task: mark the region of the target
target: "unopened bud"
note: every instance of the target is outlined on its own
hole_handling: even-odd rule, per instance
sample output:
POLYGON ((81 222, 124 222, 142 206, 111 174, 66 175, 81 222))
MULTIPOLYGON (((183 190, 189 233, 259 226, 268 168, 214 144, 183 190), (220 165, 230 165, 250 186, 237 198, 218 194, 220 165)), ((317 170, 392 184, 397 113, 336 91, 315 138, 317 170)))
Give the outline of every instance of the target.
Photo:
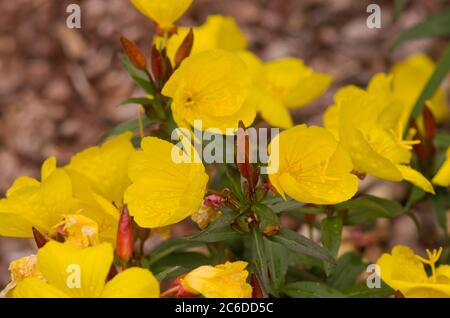
POLYGON ((164 75, 164 58, 162 54, 156 47, 156 45, 153 45, 151 49, 151 69, 153 77, 156 82, 160 82, 163 79, 164 75))
POLYGON ((118 229, 116 245, 116 254, 118 258, 124 261, 130 260, 133 254, 133 246, 134 248, 133 235, 132 220, 129 214, 128 208, 125 206, 122 210, 119 221, 118 225, 118 229))
POLYGON ((424 127, 424 131, 425 135, 428 140, 432 140, 434 138, 436 131, 436 122, 433 114, 429 108, 428 106, 424 106, 422 114, 424 127))
POLYGON ((43 247, 49 240, 48 238, 36 229, 37 228, 32 227, 33 236, 37 246, 39 248, 43 247))
POLYGON ((137 69, 141 70, 146 71, 147 65, 146 59, 144 54, 143 53, 135 43, 125 37, 121 36, 120 40, 123 48, 126 54, 132 63, 137 69))
POLYGON ((251 277, 252 294, 252 298, 264 298, 263 292, 256 274, 253 273, 251 277))
MULTIPOLYGON (((239 127, 237 131, 237 139, 236 143, 237 151, 237 163, 238 169, 241 175, 248 180, 251 180, 254 172, 253 166, 251 163, 250 139, 245 129, 245 127, 242 121, 239 122, 239 127)), ((253 186, 253 181, 252 184, 253 186)))
POLYGON ((176 53, 175 58, 175 66, 179 66, 183 60, 189 56, 193 47, 194 35, 192 28, 190 30, 179 47, 176 53))

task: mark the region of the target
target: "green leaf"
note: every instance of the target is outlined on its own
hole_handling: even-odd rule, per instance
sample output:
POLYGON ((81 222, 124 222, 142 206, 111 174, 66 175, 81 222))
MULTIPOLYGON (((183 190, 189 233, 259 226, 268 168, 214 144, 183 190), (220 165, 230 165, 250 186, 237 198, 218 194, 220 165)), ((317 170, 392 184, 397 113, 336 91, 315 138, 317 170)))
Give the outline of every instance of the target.
MULTIPOLYGON (((331 216, 333 217, 328 217, 322 220, 321 225, 321 230, 322 242, 325 247, 335 258, 337 254, 340 246, 343 223, 341 217, 337 216, 331 216)), ((325 271, 328 276, 332 269, 329 264, 325 264, 325 271)))
POLYGON ((347 211, 347 217, 345 220, 347 224, 356 224, 373 221, 377 218, 391 218, 400 214, 403 212, 403 207, 398 202, 369 195, 362 195, 362 196, 339 204, 335 206, 338 211, 347 211))
POLYGON ((174 237, 164 241, 155 248, 150 253, 146 258, 149 266, 155 263, 161 259, 177 251, 184 250, 188 248, 196 246, 201 245, 201 243, 197 242, 186 241, 185 239, 181 238, 174 237))
POLYGON ((366 268, 367 264, 363 262, 360 254, 356 252, 348 252, 339 258, 337 264, 334 268, 330 276, 327 281, 329 285, 340 290, 341 290, 355 284, 358 277, 365 268, 366 268))
POLYGON ((255 203, 252 207, 257 216, 262 219, 267 221, 271 224, 277 224, 279 223, 279 219, 276 213, 270 208, 263 204, 257 203, 255 203))
POLYGON ((450 34, 450 8, 434 15, 406 30, 399 34, 395 39, 392 45, 392 48, 396 48, 405 42, 414 39, 442 36, 450 34))
POLYGON ((155 89, 153 85, 149 81, 147 74, 141 70, 136 69, 128 58, 125 54, 119 54, 119 59, 131 78, 141 87, 148 93, 150 94, 154 94, 155 93, 155 89))
POLYGON ((289 200, 274 203, 271 207, 272 209, 275 213, 286 212, 292 212, 290 211, 306 214, 318 214, 323 213, 325 212, 325 208, 321 206, 306 206, 303 204, 294 200, 288 199, 289 200))
POLYGON ((449 205, 448 200, 449 202, 448 194, 443 194, 445 195, 436 195, 432 197, 431 202, 433 209, 434 212, 438 223, 444 232, 446 234, 444 234, 447 239, 448 235, 448 231, 447 212, 447 206, 449 205))
POLYGON ((261 233, 257 227, 253 227, 251 231, 251 246, 252 264, 254 267, 262 288, 267 294, 271 292, 268 273, 268 265, 265 256, 265 249, 263 237, 261 233))
MULTIPOLYGON (((138 119, 132 119, 130 120, 120 124, 111 130, 107 133, 106 137, 109 137, 117 135, 122 133, 126 131, 135 131, 139 129, 139 124, 138 119)), ((155 124, 159 123, 159 121, 152 119, 148 119, 147 117, 143 117, 142 120, 142 124, 144 128, 155 124)))
POLYGON ((288 284, 283 287, 282 291, 287 295, 294 298, 344 298, 345 296, 344 294, 337 290, 323 284, 316 282, 310 282, 304 281, 306 282, 297 282, 288 284))
POLYGON ((239 236, 237 232, 231 228, 231 225, 237 216, 237 215, 231 212, 225 213, 215 221, 211 223, 203 230, 193 234, 184 238, 189 241, 204 242, 217 242, 226 240, 233 239, 239 236))
MULTIPOLYGON (((426 101, 432 98, 439 87, 441 83, 447 75, 450 69, 450 44, 449 44, 437 63, 434 71, 418 98, 411 113, 411 117, 415 119, 421 114, 426 101)), ((447 12, 447 19, 446 24, 450 29, 450 23, 447 21, 450 21, 450 8, 447 12)))
POLYGON ((353 298, 385 298, 390 296, 396 292, 385 283, 381 283, 380 288, 368 288, 366 284, 364 283, 352 286, 343 290, 346 296, 353 298))
POLYGON ((209 257, 204 254, 196 252, 183 251, 181 252, 175 252, 168 255, 155 262, 151 266, 151 270, 158 273, 167 269, 167 268, 171 268, 175 266, 181 266, 190 270, 195 268, 209 263, 209 257))
POLYGON ((136 104, 139 105, 150 105, 152 104, 154 100, 152 99, 147 98, 143 97, 139 97, 141 98, 130 98, 122 102, 120 105, 136 104))
POLYGON ((279 292, 281 288, 285 282, 285 278, 288 268, 288 259, 289 259, 287 251, 283 246, 277 243, 273 242, 266 238, 264 238, 265 251, 265 255, 268 265, 269 272, 270 276, 270 284, 273 295, 277 297, 279 296, 279 292))
POLYGON ((341 242, 341 236, 343 225, 342 219, 338 216, 329 217, 324 219, 321 223, 322 242, 325 247, 332 255, 336 256, 341 242))
POLYGON ((437 133, 434 139, 435 144, 439 147, 446 148, 450 146, 450 133, 437 133))
POLYGON ((417 187, 413 186, 409 195, 406 203, 404 209, 405 211, 409 211, 412 206, 423 199, 426 195, 426 192, 421 189, 417 187))
POLYGON ((286 229, 281 229, 279 234, 275 236, 268 238, 273 241, 283 245, 288 249, 298 253, 314 257, 321 260, 331 264, 335 264, 336 262, 333 256, 324 248, 313 241, 293 231, 286 229))
POLYGON ((190 271, 190 269, 182 267, 183 266, 175 266, 166 269, 163 271, 156 273, 154 273, 156 278, 160 282, 165 279, 168 279, 175 278, 190 271))

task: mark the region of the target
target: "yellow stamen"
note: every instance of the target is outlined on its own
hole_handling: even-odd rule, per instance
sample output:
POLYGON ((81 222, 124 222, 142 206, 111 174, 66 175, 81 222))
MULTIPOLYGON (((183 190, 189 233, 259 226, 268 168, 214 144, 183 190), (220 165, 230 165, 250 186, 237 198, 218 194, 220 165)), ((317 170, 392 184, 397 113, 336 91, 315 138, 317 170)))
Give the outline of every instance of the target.
POLYGON ((439 259, 441 257, 443 250, 442 246, 437 250, 433 249, 432 253, 431 251, 427 249, 426 251, 428 256, 428 260, 416 255, 417 259, 424 263, 425 264, 430 265, 430 266, 432 270, 432 279, 433 283, 436 283, 436 271, 435 264, 439 259))

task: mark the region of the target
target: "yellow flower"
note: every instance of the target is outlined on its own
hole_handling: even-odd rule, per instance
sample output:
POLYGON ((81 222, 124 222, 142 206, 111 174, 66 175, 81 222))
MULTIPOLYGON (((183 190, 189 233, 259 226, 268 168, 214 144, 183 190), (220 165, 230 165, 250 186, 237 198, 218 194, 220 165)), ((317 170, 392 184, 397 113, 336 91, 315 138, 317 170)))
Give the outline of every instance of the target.
MULTIPOLYGON (((231 17, 219 15, 211 15, 207 17, 206 22, 200 26, 193 28, 194 37, 194 41, 191 53, 193 55, 212 49, 221 49, 234 52, 236 51, 243 50, 247 47, 247 40, 245 36, 239 28, 234 19, 231 17)), ((177 33, 170 37, 167 42, 167 53, 172 62, 179 47, 189 31, 189 28, 185 27, 179 27, 177 33)), ((156 44, 160 46, 164 43, 164 37, 157 37, 155 40, 156 44)))
POLYGON ((407 246, 398 245, 393 248, 391 254, 383 254, 376 264, 380 267, 382 280, 392 288, 401 292, 407 298, 446 298, 450 297, 450 265, 442 265, 436 268, 435 264, 438 260, 442 252, 442 248, 436 251, 431 252, 427 249, 428 260, 418 256, 407 246), (427 274, 423 264, 428 264, 431 268, 431 278, 427 274))
MULTIPOLYGON (((423 54, 414 54, 392 68, 391 73, 393 77, 392 86, 392 92, 395 98, 399 100, 406 105, 406 109, 407 117, 411 113, 413 106, 435 69, 435 64, 429 57, 423 54)), ((446 121, 450 118, 450 113, 449 106, 446 100, 444 90, 440 88, 430 100, 426 101, 426 104, 430 109, 438 123, 446 121)))
POLYGON ((240 56, 246 62, 248 67, 253 72, 253 85, 247 104, 256 109, 261 115, 263 119, 273 126, 284 128, 292 127, 293 123, 288 110, 294 108, 302 107, 310 103, 324 93, 331 83, 333 78, 329 75, 324 73, 316 72, 304 64, 302 60, 294 58, 285 58, 267 62, 258 66, 257 58, 246 53, 241 53, 240 56))
POLYGON ((237 129, 240 119, 247 126, 251 124, 255 117, 255 110, 250 107, 244 107, 250 85, 250 76, 244 63, 235 54, 222 50, 217 49, 207 51, 188 57, 174 73, 163 88, 162 93, 173 99, 171 107, 174 119, 180 127, 194 126, 194 120, 202 120, 202 129, 217 128, 224 134, 226 128, 237 129))
POLYGON ((248 264, 242 261, 237 261, 235 262, 227 262, 223 264, 215 266, 202 266, 188 273, 185 277, 181 279, 181 284, 184 289, 190 293, 195 294, 200 294, 207 298, 252 298, 252 286, 246 282, 248 275, 248 271, 245 270, 248 264))
POLYGON ((8 284, 4 290, 0 292, 0 298, 4 297, 8 297, 12 294, 10 292, 14 289, 17 284, 22 281, 26 278, 33 277, 43 280, 44 278, 41 272, 37 268, 37 255, 31 255, 29 256, 23 257, 10 263, 9 268, 11 278, 11 282, 8 284))
POLYGON ((153 137, 145 137, 141 142, 142 151, 135 152, 130 159, 128 171, 132 184, 126 191, 124 197, 130 213, 138 225, 145 228, 151 228, 162 227, 176 223, 196 212, 201 204, 205 192, 208 179, 203 164, 194 162, 185 153, 179 154, 184 162, 176 163, 171 155, 173 151, 180 151, 176 146, 166 141, 153 137))
POLYGON ((105 283, 113 261, 113 250, 111 244, 103 243, 96 246, 83 249, 79 249, 70 244, 51 241, 39 250, 37 267, 44 277, 45 281, 34 277, 25 279, 17 284, 13 292, 13 298, 53 298, 70 297, 83 298, 87 297, 94 298, 127 298, 131 297, 142 298, 154 298, 159 297, 159 283, 150 271, 139 268, 129 268, 115 276, 111 281, 105 283))
POLYGON ((450 147, 448 147, 446 153, 446 158, 444 162, 434 177, 433 176, 432 182, 437 185, 444 187, 446 187, 450 186, 450 147))
POLYGON ((126 132, 107 141, 101 145, 88 148, 80 152, 71 158, 70 162, 64 169, 70 177, 73 187, 73 196, 79 201, 75 201, 73 209, 90 218, 98 223, 102 240, 107 240, 113 243, 117 230, 117 224, 119 216, 119 211, 123 206, 123 197, 125 189, 131 184, 127 171, 128 167, 128 161, 131 155, 135 150, 131 142, 132 132, 126 132))
POLYGON ((144 15, 155 21, 160 29, 169 29, 173 27, 175 22, 182 16, 192 3, 192 0, 131 0, 132 4, 144 15))
POLYGON ((61 221, 65 215, 70 213, 72 198, 72 185, 69 177, 64 170, 56 168, 56 158, 52 157, 44 162, 41 169, 41 182, 29 177, 18 177, 7 192, 5 199, 0 200, 0 235, 4 236, 19 237, 33 237, 32 230, 33 226, 42 233, 49 235, 53 233, 55 225, 61 221))
POLYGON ((269 175, 270 182, 283 197, 287 194, 298 201, 306 203, 325 204, 333 204, 348 200, 356 193, 358 184, 357 177, 351 173, 353 167, 350 157, 338 143, 331 133, 323 128, 303 125, 299 125, 280 133, 270 144, 270 151, 269 164, 277 166, 274 161, 278 161, 278 171, 269 175), (279 151, 274 148, 277 142, 279 151))
POLYGON ((358 173, 366 173, 386 180, 397 181, 406 180, 428 192, 435 193, 431 183, 419 172, 410 167, 412 145, 418 141, 408 140, 403 140, 403 133, 405 125, 404 104, 392 98, 389 88, 392 77, 384 74, 378 74, 370 81, 367 92, 355 86, 348 86, 338 91, 335 96, 335 102, 324 115, 324 126, 337 136, 343 146, 348 152, 353 162, 354 168, 358 173))

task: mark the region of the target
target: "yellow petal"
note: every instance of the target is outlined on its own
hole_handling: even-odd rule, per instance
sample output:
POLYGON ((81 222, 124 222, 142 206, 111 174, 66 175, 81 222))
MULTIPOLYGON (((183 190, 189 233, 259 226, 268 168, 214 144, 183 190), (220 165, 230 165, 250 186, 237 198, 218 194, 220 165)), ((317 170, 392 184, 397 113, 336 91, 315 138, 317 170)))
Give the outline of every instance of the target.
POLYGON ((143 14, 147 16, 153 20, 163 29, 172 27, 175 22, 181 17, 191 4, 193 0, 154 0, 150 1, 146 0, 131 0, 132 4, 143 14))
POLYGON ((171 107, 175 117, 183 120, 193 126, 195 120, 203 120, 203 129, 224 127, 225 123, 229 128, 237 128, 239 117, 246 115, 256 115, 253 109, 243 109, 244 103, 247 98, 251 82, 250 75, 243 61, 234 54, 223 50, 215 49, 191 56, 184 60, 181 66, 177 69, 163 88, 162 93, 173 99, 171 107))
POLYGON ((125 270, 117 275, 110 281, 105 286, 102 296, 104 298, 159 298, 160 290, 158 282, 151 272, 141 268, 134 267, 125 270))
POLYGON ((279 141, 279 167, 278 172, 269 174, 270 182, 282 193, 286 193, 293 198, 301 202, 320 204, 333 204, 350 199, 356 193, 358 184, 357 177, 351 173, 353 166, 350 158, 338 143, 330 132, 325 129, 319 127, 300 125, 280 133, 270 144, 270 159, 272 163, 276 158, 277 154, 273 152, 273 143, 279 141))
POLYGON ((64 215, 69 213, 72 192, 72 188, 70 180, 66 173, 62 169, 57 169, 49 176, 44 180, 40 186, 23 186, 23 184, 35 183, 29 180, 21 182, 20 190, 17 190, 19 186, 15 185, 15 189, 7 199, 0 200, 0 215, 2 219, 0 223, 0 234, 5 236, 32 237, 32 233, 31 228, 34 226, 40 231, 47 234, 51 232, 54 225, 61 221, 64 215))
MULTIPOLYGON (((152 228, 165 226, 176 223, 196 212, 200 206, 204 195, 208 178, 201 163, 187 162, 175 163, 172 157, 173 144, 153 137, 145 137, 142 142, 142 151, 137 152, 130 157, 129 170, 129 176, 133 183, 125 192, 125 201, 128 206, 130 213, 141 227, 152 228)), ((185 154, 186 161, 190 159, 185 154)))
POLYGON ((87 192, 93 191, 114 203, 118 207, 122 206, 123 202, 123 192, 130 183, 126 171, 128 160, 132 152, 134 152, 134 148, 131 142, 132 132, 126 132, 107 141, 103 145, 88 148, 80 152, 71 158, 70 163, 65 167, 74 182, 74 196, 78 198, 85 199, 87 192))
POLYGON ((51 241, 38 251, 38 268, 43 274, 49 284, 57 288, 71 297, 100 297, 103 291, 105 280, 109 272, 113 259, 113 250, 110 244, 104 243, 91 247, 80 249, 70 244, 51 241))
POLYGON ((408 166, 402 165, 398 165, 397 167, 402 174, 403 178, 411 183, 427 192, 434 194, 435 194, 433 187, 429 181, 419 172, 415 170, 408 166))
POLYGON ((44 161, 41 168, 41 181, 43 181, 47 179, 56 169, 57 163, 56 157, 53 156, 44 161))
POLYGON ((440 186, 446 187, 450 186, 450 147, 448 147, 446 153, 446 159, 432 180, 433 183, 440 186))
POLYGON ((37 278, 28 278, 23 281, 17 284, 12 294, 14 298, 65 298, 70 297, 62 291, 55 287, 48 284, 37 278))
POLYGON ((246 281, 249 273, 245 270, 247 263, 242 261, 238 261, 236 262, 228 262, 224 264, 215 266, 202 266, 188 273, 182 280, 182 286, 189 292, 196 294, 201 294, 207 298, 251 298, 252 294, 252 287, 246 281))
POLYGON ((40 182, 33 178, 25 176, 21 176, 15 180, 9 189, 7 190, 6 197, 9 197, 15 193, 23 189, 25 189, 29 187, 35 187, 35 188, 40 186, 40 182))

